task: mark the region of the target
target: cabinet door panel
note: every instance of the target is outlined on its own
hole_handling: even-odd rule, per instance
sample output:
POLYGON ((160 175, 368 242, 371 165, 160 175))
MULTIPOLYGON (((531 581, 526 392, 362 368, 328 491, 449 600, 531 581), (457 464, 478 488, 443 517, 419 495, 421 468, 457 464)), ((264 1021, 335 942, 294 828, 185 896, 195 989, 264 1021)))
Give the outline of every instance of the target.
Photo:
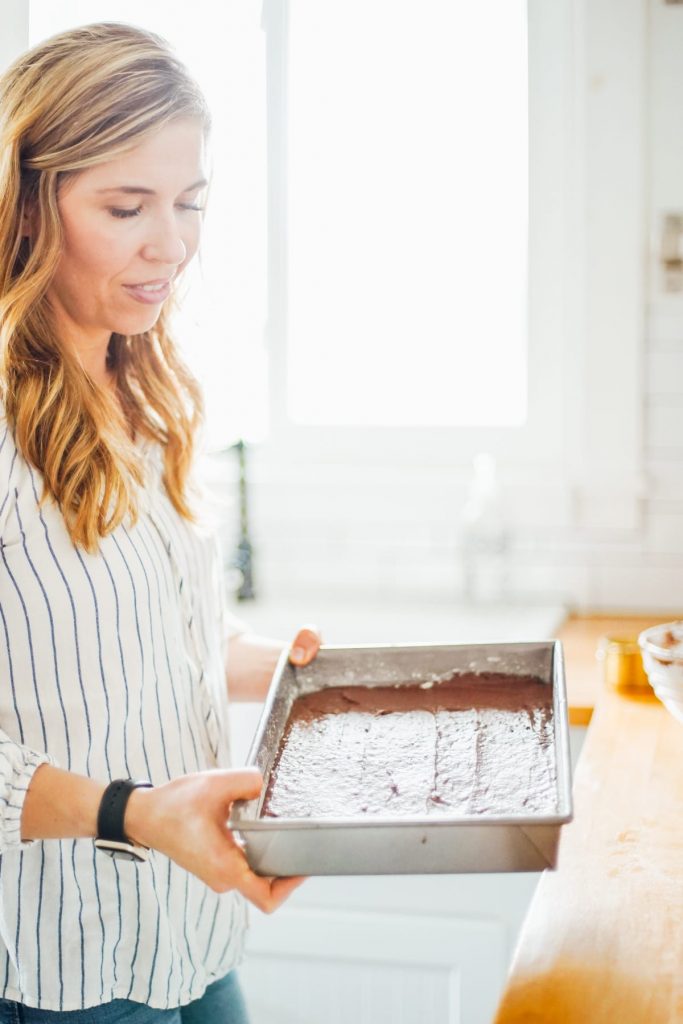
POLYGON ((349 1024, 425 1024, 490 1024, 507 966, 507 945, 504 926, 496 921, 433 916, 284 907, 270 918, 253 911, 246 961, 239 971, 254 1024, 349 1024))

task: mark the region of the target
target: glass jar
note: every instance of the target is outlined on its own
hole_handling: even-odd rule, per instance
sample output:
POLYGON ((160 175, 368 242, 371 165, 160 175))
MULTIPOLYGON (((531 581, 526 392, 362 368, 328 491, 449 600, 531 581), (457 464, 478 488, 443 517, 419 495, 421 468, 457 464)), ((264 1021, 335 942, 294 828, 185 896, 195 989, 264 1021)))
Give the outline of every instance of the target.
POLYGON ((613 690, 632 692, 651 692, 651 687, 644 666, 637 636, 608 636, 601 637, 596 655, 603 663, 603 675, 606 685, 613 690))

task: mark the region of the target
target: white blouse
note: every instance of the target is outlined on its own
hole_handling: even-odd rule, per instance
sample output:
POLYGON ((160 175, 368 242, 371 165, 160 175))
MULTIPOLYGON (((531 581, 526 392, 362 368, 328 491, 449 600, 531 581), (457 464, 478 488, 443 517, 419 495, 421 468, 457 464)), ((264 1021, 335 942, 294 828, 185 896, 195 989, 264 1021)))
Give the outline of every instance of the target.
POLYGON ((35 769, 44 762, 105 782, 120 777, 147 778, 157 785, 185 773, 230 765, 224 659, 226 638, 248 627, 226 612, 218 537, 190 525, 175 512, 161 481, 161 449, 147 442, 143 446, 150 473, 136 526, 121 525, 103 540, 98 554, 74 548, 57 507, 50 499, 41 505, 42 477, 19 454, 0 408, 0 996, 46 1010, 76 1010, 124 997, 158 1008, 178 1007, 200 997, 209 983, 223 976, 241 961, 248 914, 244 898, 234 892, 217 895, 200 880, 154 850, 145 864, 113 859, 87 839, 20 841, 20 818, 25 794, 35 769))

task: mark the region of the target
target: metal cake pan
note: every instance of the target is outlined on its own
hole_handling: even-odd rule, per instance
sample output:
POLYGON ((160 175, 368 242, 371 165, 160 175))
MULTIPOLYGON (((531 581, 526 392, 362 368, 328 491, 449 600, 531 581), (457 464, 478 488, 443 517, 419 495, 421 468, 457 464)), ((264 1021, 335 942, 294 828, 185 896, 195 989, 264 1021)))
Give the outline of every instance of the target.
POLYGON ((258 800, 234 802, 229 824, 241 837, 249 864, 256 873, 266 876, 384 874, 463 873, 538 871, 555 866, 561 826, 572 819, 571 769, 564 661, 559 640, 532 642, 451 645, 430 643, 322 646, 315 660, 303 669, 293 666, 284 651, 279 660, 247 760, 247 766, 259 768, 265 784, 258 800), (392 818, 260 818, 260 813, 269 777, 295 697, 331 686, 408 684, 452 672, 484 673, 493 671, 518 676, 535 675, 552 689, 552 729, 556 775, 556 812, 550 815, 476 815, 465 817, 436 816, 392 818))

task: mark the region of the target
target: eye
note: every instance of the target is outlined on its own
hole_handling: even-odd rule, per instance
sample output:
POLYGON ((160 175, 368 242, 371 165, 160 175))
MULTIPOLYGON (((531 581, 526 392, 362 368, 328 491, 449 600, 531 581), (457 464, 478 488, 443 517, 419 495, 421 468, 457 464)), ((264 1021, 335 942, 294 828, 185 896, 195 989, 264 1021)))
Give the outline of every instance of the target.
POLYGON ((113 217, 122 218, 137 216, 143 208, 139 207, 134 209, 126 209, 110 208, 110 213, 113 217))
MULTIPOLYGON (((111 208, 109 211, 112 216, 123 219, 138 216, 142 211, 142 206, 133 209, 111 208)), ((188 204, 179 204, 180 209, 198 212, 204 211, 205 207, 188 204)))

